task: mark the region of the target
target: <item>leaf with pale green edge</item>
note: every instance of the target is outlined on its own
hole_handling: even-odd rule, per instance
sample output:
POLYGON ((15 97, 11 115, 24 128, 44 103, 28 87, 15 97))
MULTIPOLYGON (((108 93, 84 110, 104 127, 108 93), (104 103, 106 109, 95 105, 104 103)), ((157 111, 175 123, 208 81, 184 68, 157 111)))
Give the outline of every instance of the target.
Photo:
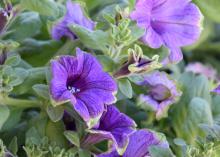
POLYGON ((13 66, 17 66, 21 61, 21 59, 19 55, 15 55, 11 56, 7 57, 7 58, 4 64, 6 65, 13 66))
POLYGON ((150 146, 149 150, 151 157, 161 157, 161 155, 164 157, 175 157, 171 150, 169 148, 165 148, 157 146, 150 146))
POLYGON ((107 51, 108 50, 107 47, 109 45, 112 43, 111 39, 108 33, 103 31, 99 30, 92 31, 78 25, 71 25, 69 27, 80 40, 86 47, 91 48, 97 50, 107 51))
POLYGON ((32 87, 34 91, 35 91, 37 95, 47 100, 51 99, 50 98, 49 92, 49 88, 48 85, 42 84, 37 84, 32 87))
POLYGON ((64 134, 67 139, 73 144, 78 147, 80 147, 80 143, 79 134, 77 132, 73 131, 65 131, 64 134))
POLYGON ((26 9, 29 10, 37 12, 42 15, 51 16, 57 16, 59 12, 59 9, 57 5, 54 0, 21 0, 21 6, 26 9))
POLYGON ((119 88, 122 93, 128 98, 132 98, 132 94, 133 92, 131 84, 129 80, 127 79, 120 79, 118 82, 119 88))
POLYGON ((19 14, 13 22, 11 26, 9 28, 9 33, 7 34, 5 38, 8 39, 12 39, 18 41, 24 40, 25 38, 32 37, 35 35, 37 35, 40 31, 42 24, 41 20, 40 19, 39 14, 34 12, 24 12, 20 14, 19 14))
POLYGON ((210 19, 216 22, 220 23, 220 17, 218 16, 220 8, 220 1, 218 0, 193 0, 193 2, 195 2, 201 10, 204 15, 210 19))
POLYGON ((54 107, 50 105, 48 106, 47 107, 47 112, 50 118, 53 122, 57 122, 62 119, 64 112, 64 108, 65 107, 61 106, 54 107))
POLYGON ((7 120, 10 115, 10 111, 8 107, 4 105, 0 104, 0 116, 1 114, 0 119, 0 130, 1 130, 4 124, 7 120))
POLYGON ((16 153, 17 155, 18 148, 17 137, 14 137, 11 141, 8 147, 9 151, 15 155, 16 153))

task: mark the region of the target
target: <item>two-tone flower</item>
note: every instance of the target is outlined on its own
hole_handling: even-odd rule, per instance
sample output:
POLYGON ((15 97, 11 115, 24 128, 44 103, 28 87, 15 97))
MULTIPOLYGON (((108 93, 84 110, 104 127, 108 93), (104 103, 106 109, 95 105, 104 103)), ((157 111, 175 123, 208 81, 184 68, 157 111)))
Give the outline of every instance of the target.
POLYGON ((115 148, 118 154, 122 155, 124 152, 129 142, 129 135, 134 132, 134 129, 136 126, 135 122, 130 118, 126 115, 122 113, 113 105, 108 105, 107 107, 107 111, 103 114, 98 125, 92 129, 87 131, 89 132, 87 136, 84 140, 82 144, 84 147, 87 146, 98 143, 102 141, 107 140, 111 141, 113 144, 111 147, 115 148))
POLYGON ((66 4, 66 13, 64 17, 57 23, 53 26, 51 33, 52 34, 52 38, 56 40, 60 40, 63 37, 67 37, 73 40, 77 38, 77 37, 69 28, 70 25, 75 24, 79 25, 86 28, 90 30, 93 30, 95 26, 95 22, 94 22, 87 17, 86 17, 80 4, 75 2, 74 3, 69 0, 68 0, 66 4))
POLYGON ((164 148, 169 148, 169 146, 167 142, 163 140, 162 140, 154 133, 146 129, 142 129, 142 130, 135 131, 134 133, 130 135, 130 138, 129 143, 123 155, 120 155, 116 152, 118 151, 112 151, 112 152, 99 155, 96 156, 98 157, 149 157, 150 155, 149 148, 152 146, 156 146, 164 148))
POLYGON ((166 116, 167 115, 167 111, 169 108, 169 106, 176 102, 181 95, 182 94, 181 91, 179 91, 174 81, 170 78, 168 76, 165 72, 154 72, 154 73, 146 75, 145 74, 144 81, 142 82, 137 83, 148 88, 148 90, 146 94, 141 94, 139 98, 139 104, 149 107, 156 112, 156 118, 159 119, 166 116))
POLYGON ((199 38, 201 31, 201 22, 203 17, 199 9, 195 4, 191 3, 191 0, 137 0, 136 6, 134 11, 130 15, 131 19, 136 20, 138 26, 147 29, 144 35, 141 39, 144 43, 148 45, 152 48, 158 48, 162 46, 162 45, 168 48, 170 52, 167 62, 176 63, 182 60, 183 56, 180 47, 192 44, 199 38))
POLYGON ((105 105, 114 103, 116 99, 114 95, 117 91, 117 87, 116 83, 111 76, 107 73, 103 71, 102 67, 96 58, 90 54, 80 50, 78 47, 76 51, 76 56, 62 56, 55 60, 51 60, 52 79, 50 85, 50 91, 52 99, 57 104, 66 102, 70 101, 73 106, 74 110, 80 115, 87 124, 91 127, 93 121, 97 119, 98 121, 105 109, 105 105))
POLYGON ((159 62, 159 57, 160 56, 156 55, 151 58, 148 58, 148 57, 144 55, 142 50, 137 44, 136 46, 135 44, 134 49, 129 49, 128 52, 128 60, 114 73, 114 77, 117 78, 121 78, 126 77, 133 74, 140 74, 149 72, 155 70, 153 69, 158 69, 162 67, 162 66, 159 62))

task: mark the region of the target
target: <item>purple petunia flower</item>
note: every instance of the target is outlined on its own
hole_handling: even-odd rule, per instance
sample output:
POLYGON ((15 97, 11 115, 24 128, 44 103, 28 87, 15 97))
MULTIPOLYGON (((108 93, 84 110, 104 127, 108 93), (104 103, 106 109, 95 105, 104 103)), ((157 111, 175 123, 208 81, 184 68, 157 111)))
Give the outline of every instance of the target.
POLYGON ((74 3, 70 1, 72 0, 68 0, 66 6, 66 10, 67 8, 66 14, 62 19, 62 20, 53 26, 51 34, 53 39, 58 40, 62 38, 63 37, 67 37, 73 40, 77 38, 75 34, 69 29, 69 25, 74 24, 76 24, 84 27, 90 30, 93 30, 95 26, 95 22, 94 22, 85 16, 81 7, 79 3, 74 3))
POLYGON ((145 76, 144 81, 138 84, 148 87, 148 94, 146 95, 142 94, 139 98, 140 104, 144 104, 147 105, 155 111, 156 111, 156 118, 159 119, 166 116, 169 106, 177 101, 177 100, 181 95, 182 94, 177 88, 174 81, 169 78, 168 77, 166 73, 162 72, 155 72, 151 74, 145 76))
POLYGON ((107 105, 107 110, 102 116, 100 120, 99 125, 92 129, 93 130, 88 130, 89 134, 88 135, 85 139, 82 145, 87 146, 98 143, 105 140, 109 140, 113 142, 113 147, 116 148, 116 149, 119 154, 123 154, 128 144, 129 136, 129 134, 133 133, 136 126, 135 122, 130 118, 124 114, 119 111, 115 106, 111 105, 109 105, 108 107, 107 105))
POLYGON ((104 111, 104 104, 112 104, 116 100, 114 95, 117 90, 117 85, 113 79, 108 73, 104 72, 99 62, 92 55, 82 51, 77 47, 76 53, 76 57, 72 56, 62 56, 57 59, 52 61, 51 64, 52 74, 52 78, 50 86, 50 92, 53 99, 56 103, 61 103, 69 101, 72 103, 73 107, 78 114, 88 123, 86 124, 91 124, 92 120, 98 120, 101 116, 104 111))
POLYGON ((211 91, 214 92, 218 94, 220 94, 220 84, 218 87, 211 91))
POLYGON ((190 64, 186 66, 185 71, 190 72, 192 72, 196 74, 201 74, 205 75, 208 79, 215 80, 217 80, 217 72, 213 67, 204 65, 202 63, 196 62, 194 63, 190 63, 190 64))
MULTIPOLYGON (((142 130, 140 130, 133 133, 130 137, 129 143, 124 154, 121 157, 146 157, 150 156, 149 151, 149 147, 152 146, 157 146, 165 148, 169 148, 168 142, 160 140, 154 133, 149 131, 145 129, 142 130)), ((97 155, 97 157, 120 157, 120 156, 116 151, 112 151, 112 152, 105 154, 97 155)))
POLYGON ((146 33, 141 39, 144 43, 149 45, 152 48, 158 48, 163 45, 169 48, 170 53, 168 61, 172 63, 181 61, 183 57, 180 47, 188 45, 194 43, 199 37, 201 30, 200 24, 203 17, 198 7, 191 2, 191 0, 138 0, 136 4, 135 10, 130 15, 131 19, 136 20, 138 26, 146 29, 146 33))

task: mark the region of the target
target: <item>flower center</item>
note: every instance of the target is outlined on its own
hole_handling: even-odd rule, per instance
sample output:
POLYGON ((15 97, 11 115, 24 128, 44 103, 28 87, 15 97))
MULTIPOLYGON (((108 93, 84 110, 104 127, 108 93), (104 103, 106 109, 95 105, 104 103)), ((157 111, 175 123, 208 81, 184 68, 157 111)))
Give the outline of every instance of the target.
POLYGON ((152 98, 158 101, 163 101, 167 99, 171 96, 170 90, 165 86, 161 84, 157 84, 159 85, 152 86, 150 90, 150 93, 149 93, 152 98))
POLYGON ((67 89, 73 94, 78 93, 76 92, 80 92, 80 89, 70 86, 67 86, 67 89))
POLYGON ((71 92, 73 94, 75 94, 81 91, 79 85, 77 84, 79 84, 78 80, 79 82, 79 77, 77 76, 72 76, 68 78, 67 81, 67 85, 66 83, 67 90, 71 92))

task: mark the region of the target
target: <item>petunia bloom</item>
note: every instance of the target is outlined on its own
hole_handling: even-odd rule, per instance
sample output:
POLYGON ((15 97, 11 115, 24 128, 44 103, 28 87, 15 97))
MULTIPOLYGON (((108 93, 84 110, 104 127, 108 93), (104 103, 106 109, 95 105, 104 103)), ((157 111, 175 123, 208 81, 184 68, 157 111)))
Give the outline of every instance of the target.
POLYGON ((52 38, 56 40, 60 40, 63 37, 67 37, 73 40, 77 38, 77 37, 69 28, 70 25, 72 24, 76 24, 84 27, 90 30, 93 30, 95 26, 95 22, 94 22, 85 16, 81 7, 79 3, 71 2, 71 0, 68 0, 66 4, 66 8, 67 10, 65 16, 61 19, 62 20, 53 26, 51 34, 52 34, 52 38))
POLYGON ((203 18, 203 17, 199 9, 195 4, 191 3, 191 0, 138 0, 136 4, 135 9, 130 15, 131 19, 136 20, 138 26, 147 29, 144 35, 141 39, 144 43, 149 45, 152 48, 158 48, 162 46, 169 48, 170 53, 168 61, 172 63, 176 63, 182 60, 183 56, 180 47, 192 44, 199 38, 201 31, 200 24, 203 18))
POLYGON ((158 138, 155 133, 145 129, 143 129, 133 133, 130 137, 129 143, 124 154, 121 156, 115 151, 113 151, 109 153, 98 155, 96 156, 99 157, 146 157, 150 156, 149 149, 152 146, 156 146, 164 148, 169 148, 169 146, 167 142, 158 138))
POLYGON ((99 125, 92 129, 93 130, 88 130, 89 134, 88 135, 85 139, 82 145, 86 146, 98 143, 105 140, 109 140, 113 142, 113 147, 116 148, 116 149, 119 154, 123 154, 128 144, 129 138, 129 134, 133 133, 136 126, 135 122, 130 118, 124 114, 119 111, 116 107, 112 105, 108 105, 107 107, 107 111, 103 114, 100 120, 99 125))
POLYGON ((220 94, 220 84, 218 87, 211 91, 214 92, 218 94, 220 94))
POLYGON ((186 66, 185 71, 190 72, 192 72, 196 74, 201 74, 205 75, 208 79, 213 80, 217 80, 217 72, 213 67, 204 65, 202 63, 196 62, 195 63, 191 63, 186 66))
POLYGON ((52 99, 57 104, 69 101, 71 102, 75 110, 83 119, 87 124, 91 124, 92 120, 99 119, 104 111, 104 104, 112 104, 116 100, 114 95, 117 90, 117 86, 115 82, 111 76, 107 73, 103 71, 102 67, 95 57, 90 54, 80 50, 81 49, 77 48, 76 53, 76 57, 72 56, 62 56, 57 59, 51 62, 52 78, 50 85, 50 91, 52 99))
POLYGON ((149 89, 147 93, 147 95, 142 94, 139 98, 139 103, 142 104, 146 105, 153 109, 155 112, 156 110, 156 118, 159 119, 166 116, 167 112, 168 109, 171 104, 175 103, 182 93, 178 90, 174 81, 169 78, 168 77, 166 73, 162 72, 154 72, 154 73, 146 75, 143 82, 137 83, 140 85, 145 86, 149 89))

